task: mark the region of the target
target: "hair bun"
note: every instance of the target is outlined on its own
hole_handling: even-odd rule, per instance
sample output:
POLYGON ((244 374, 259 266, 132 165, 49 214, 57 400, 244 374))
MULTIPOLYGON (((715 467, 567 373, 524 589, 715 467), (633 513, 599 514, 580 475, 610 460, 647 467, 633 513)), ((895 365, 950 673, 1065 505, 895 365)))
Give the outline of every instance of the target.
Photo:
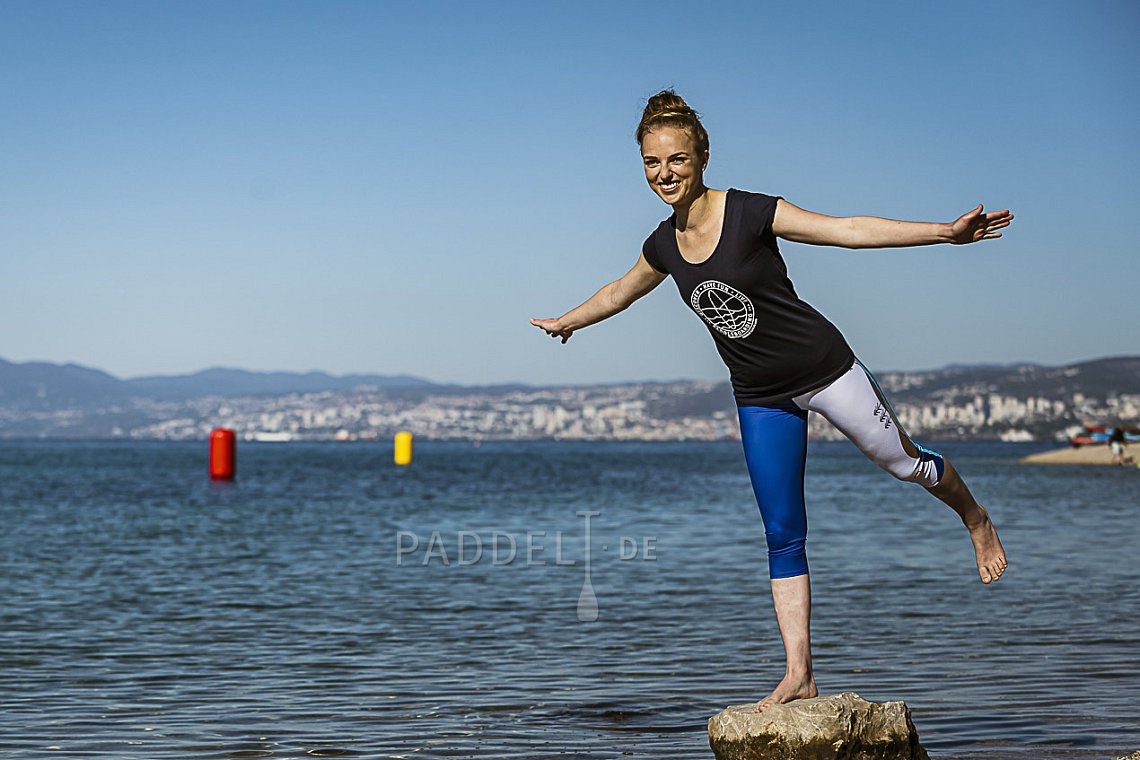
POLYGON ((696 115, 681 96, 670 89, 660 92, 650 97, 645 108, 644 114, 652 118, 671 113, 679 115, 696 115))
POLYGON ((636 139, 640 146, 646 134, 656 128, 669 126, 683 129, 689 132, 699 152, 707 152, 709 145, 708 133, 700 122, 699 114, 687 104, 683 98, 670 88, 660 91, 649 98, 636 132, 636 139))

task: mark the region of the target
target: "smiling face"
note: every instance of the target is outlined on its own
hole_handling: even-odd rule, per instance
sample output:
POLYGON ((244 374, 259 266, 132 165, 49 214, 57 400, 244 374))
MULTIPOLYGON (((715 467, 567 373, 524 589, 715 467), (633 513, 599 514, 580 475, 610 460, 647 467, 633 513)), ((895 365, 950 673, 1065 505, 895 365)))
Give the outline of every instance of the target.
POLYGON ((650 186, 663 201, 672 206, 684 206, 690 203, 704 191, 703 173, 708 161, 708 152, 699 153, 694 140, 687 130, 674 127, 661 127, 645 134, 641 147, 646 178, 650 186))

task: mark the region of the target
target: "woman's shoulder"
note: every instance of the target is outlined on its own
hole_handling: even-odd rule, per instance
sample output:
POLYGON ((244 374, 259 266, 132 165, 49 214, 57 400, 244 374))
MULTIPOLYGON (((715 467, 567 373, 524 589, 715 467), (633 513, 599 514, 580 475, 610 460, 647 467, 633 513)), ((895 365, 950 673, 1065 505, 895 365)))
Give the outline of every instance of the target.
POLYGON ((777 204, 781 196, 740 190, 732 188, 728 192, 726 210, 731 207, 739 210, 738 218, 740 223, 753 233, 765 237, 770 231, 777 204))
POLYGON ((659 234, 672 234, 675 230, 676 214, 674 213, 660 221, 650 234, 651 236, 659 234))
POLYGON ((673 239, 675 228, 675 214, 661 221, 648 235, 645 242, 645 247, 656 247, 660 245, 665 245, 667 240, 673 239))

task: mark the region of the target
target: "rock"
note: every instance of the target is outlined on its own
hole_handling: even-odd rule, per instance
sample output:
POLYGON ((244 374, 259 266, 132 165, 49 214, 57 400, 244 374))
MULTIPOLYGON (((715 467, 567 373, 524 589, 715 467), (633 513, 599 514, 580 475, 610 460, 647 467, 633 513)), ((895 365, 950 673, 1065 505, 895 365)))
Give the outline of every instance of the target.
POLYGON ((868 702, 851 691, 837 695, 798 700, 785 705, 774 705, 761 713, 754 712, 754 703, 728 707, 709 720, 708 727, 710 745, 717 760, 929 760, 911 720, 909 708, 901 701, 878 703, 868 702))

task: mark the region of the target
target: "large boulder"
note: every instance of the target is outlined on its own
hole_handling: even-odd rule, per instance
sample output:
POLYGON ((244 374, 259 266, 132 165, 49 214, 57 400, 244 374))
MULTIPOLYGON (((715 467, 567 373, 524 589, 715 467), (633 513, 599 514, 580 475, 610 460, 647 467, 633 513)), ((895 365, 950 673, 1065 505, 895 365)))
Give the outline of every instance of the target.
POLYGON ((929 760, 911 720, 910 711, 904 702, 871 703, 851 691, 836 695, 797 700, 784 705, 773 705, 760 714, 754 711, 755 704, 730 706, 710 719, 708 724, 709 740, 716 760, 929 760))

